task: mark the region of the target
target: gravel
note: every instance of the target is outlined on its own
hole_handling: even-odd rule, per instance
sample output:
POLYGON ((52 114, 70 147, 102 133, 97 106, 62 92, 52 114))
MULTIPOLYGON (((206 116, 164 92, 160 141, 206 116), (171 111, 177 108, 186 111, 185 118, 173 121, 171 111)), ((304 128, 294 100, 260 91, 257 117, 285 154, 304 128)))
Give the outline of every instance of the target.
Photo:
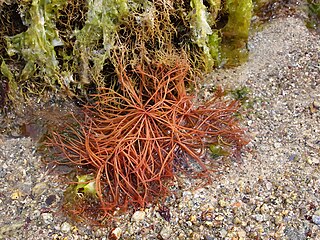
POLYGON ((163 202, 117 216, 112 219, 107 227, 88 226, 84 223, 75 223, 64 215, 61 206, 64 191, 67 185, 64 180, 47 169, 36 152, 36 144, 29 138, 12 138, 4 136, 0 137, 0 239, 196 239, 286 239, 290 240, 307 239, 320 239, 320 108, 320 36, 308 30, 302 20, 288 17, 274 20, 264 26, 262 30, 253 34, 249 42, 250 56, 248 62, 237 68, 217 71, 210 75, 201 90, 207 97, 213 85, 220 84, 231 88, 248 87, 250 91, 250 99, 254 107, 247 109, 243 122, 248 134, 252 138, 241 158, 242 163, 225 159, 223 171, 217 173, 212 183, 203 187, 194 187, 199 180, 178 175, 172 188, 172 194, 163 202))

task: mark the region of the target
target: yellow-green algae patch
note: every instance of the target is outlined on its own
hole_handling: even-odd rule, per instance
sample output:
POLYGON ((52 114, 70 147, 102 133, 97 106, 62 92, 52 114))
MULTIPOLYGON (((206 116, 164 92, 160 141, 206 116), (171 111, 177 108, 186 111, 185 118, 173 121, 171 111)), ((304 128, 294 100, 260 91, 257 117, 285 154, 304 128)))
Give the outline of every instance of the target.
POLYGON ((250 24, 252 13, 253 7, 252 0, 226 0, 225 10, 228 14, 228 21, 226 25, 222 30, 223 39, 221 47, 221 53, 226 65, 229 66, 236 66, 242 63, 247 60, 248 52, 246 48, 246 44, 248 39, 250 24))
POLYGON ((166 0, 145 1, 109 0, 66 1, 60 0, 26 0, 17 3, 21 19, 27 30, 13 36, 6 36, 7 43, 5 47, 10 58, 19 59, 20 69, 16 67, 4 56, 2 70, 10 85, 9 91, 13 93, 21 92, 26 93, 30 92, 41 94, 46 88, 72 96, 79 94, 87 96, 88 86, 93 84, 95 88, 112 85, 110 75, 114 75, 118 62, 119 52, 124 56, 123 64, 133 69, 144 61, 158 60, 173 53, 178 54, 185 52, 193 65, 193 70, 211 71, 216 66, 232 66, 240 63, 247 57, 246 44, 250 23, 252 4, 252 0, 211 0, 207 1, 199 0, 178 0, 173 2, 166 0), (218 27, 222 15, 228 15, 226 24, 223 28, 218 27), (72 19, 78 19, 82 24, 74 23, 72 19), (17 92, 13 83, 16 82, 17 92))
POLYGON ((16 54, 20 54, 26 62, 24 67, 19 77, 19 81, 32 81, 31 79, 37 71, 49 86, 55 86, 55 81, 59 81, 59 68, 54 47, 59 46, 63 44, 58 35, 55 23, 57 12, 63 5, 66 1, 58 0, 47 1, 45 0, 33 0, 30 5, 30 7, 21 12, 21 16, 25 25, 28 26, 28 30, 12 37, 7 37, 7 52, 10 57, 16 54))
POLYGON ((202 0, 191 0, 191 3, 190 3, 192 10, 190 14, 190 27, 192 31, 193 40, 201 49, 202 47, 204 57, 203 58, 205 70, 210 70, 217 62, 219 58, 220 40, 219 36, 217 31, 212 30, 211 26, 214 24, 217 12, 220 8, 220 0, 215 1, 213 0, 209 1, 210 3, 210 10, 212 11, 207 11, 207 7, 204 5, 202 0))
POLYGON ((122 18, 126 16, 129 12, 128 4, 126 0, 103 0, 99 1, 93 0, 88 0, 88 6, 87 19, 83 28, 75 31, 76 43, 74 54, 78 55, 80 63, 81 79, 82 83, 89 83, 91 79, 98 79, 99 77, 106 59, 111 57, 111 52, 114 48, 116 44, 116 37, 122 18), (92 62, 91 67, 89 67, 90 61, 92 62), (91 76, 87 75, 91 73, 91 76))

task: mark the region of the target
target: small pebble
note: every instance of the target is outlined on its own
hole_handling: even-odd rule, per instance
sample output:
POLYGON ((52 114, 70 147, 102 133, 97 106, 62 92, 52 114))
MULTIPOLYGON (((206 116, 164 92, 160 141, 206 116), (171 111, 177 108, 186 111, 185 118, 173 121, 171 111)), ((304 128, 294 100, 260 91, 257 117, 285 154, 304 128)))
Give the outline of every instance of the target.
POLYGON ((276 149, 281 147, 283 145, 281 143, 277 142, 276 143, 275 141, 274 146, 276 149))
POLYGON ((258 222, 263 222, 264 220, 264 216, 261 214, 260 214, 253 215, 253 218, 258 222))
POLYGON ((227 202, 223 200, 219 200, 219 205, 222 207, 226 207, 227 206, 227 202))
POLYGON ((267 190, 270 191, 272 188, 272 183, 271 182, 267 182, 266 185, 267 190))
POLYGON ((221 215, 218 215, 215 219, 215 220, 220 221, 221 221, 225 218, 221 215))
POLYGON ((275 224, 279 225, 280 224, 281 224, 283 219, 282 216, 275 216, 274 219, 275 224))
POLYGON ((45 202, 48 206, 53 204, 56 200, 56 195, 50 195, 46 198, 45 202))
POLYGON ((312 219, 312 220, 315 224, 320 225, 320 210, 318 210, 313 214, 312 219))
POLYGON ((146 213, 143 211, 136 211, 132 216, 131 221, 135 221, 136 222, 144 220, 146 213))
POLYGON ((313 103, 313 107, 317 109, 319 109, 320 107, 320 102, 316 100, 314 100, 313 103))
POLYGON ((220 231, 220 236, 223 238, 225 238, 228 232, 226 231, 228 230, 222 229, 220 231))
POLYGON ((108 239, 112 240, 116 240, 120 239, 122 233, 122 229, 118 227, 114 229, 113 229, 109 235, 108 239))
POLYGON ((61 232, 66 233, 70 232, 71 228, 71 225, 67 222, 63 222, 61 225, 61 232))
POLYGON ((48 190, 48 187, 46 183, 42 182, 38 183, 34 186, 32 190, 32 194, 37 197, 38 196, 39 196, 46 191, 47 188, 48 190))
POLYGON ((237 217, 235 217, 233 221, 234 224, 240 224, 243 222, 237 217))
POLYGON ((53 217, 52 213, 42 213, 41 215, 44 222, 44 223, 48 224, 52 223, 53 219, 53 217))
POLYGON ((16 200, 20 198, 22 195, 21 191, 19 190, 14 191, 11 195, 11 199, 13 200, 16 200))
POLYGON ((242 229, 240 229, 240 231, 239 229, 237 233, 239 238, 244 238, 242 239, 246 238, 246 232, 242 229))
POLYGON ((172 234, 172 230, 170 226, 168 225, 167 225, 163 227, 160 232, 160 236, 163 237, 161 238, 165 240, 170 238, 172 234))

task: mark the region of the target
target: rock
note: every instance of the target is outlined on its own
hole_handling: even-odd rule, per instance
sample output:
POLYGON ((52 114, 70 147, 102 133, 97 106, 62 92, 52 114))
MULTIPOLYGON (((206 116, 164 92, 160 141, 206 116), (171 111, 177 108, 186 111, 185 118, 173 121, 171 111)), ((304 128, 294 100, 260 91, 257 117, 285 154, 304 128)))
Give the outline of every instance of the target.
MULTIPOLYGON (((9 224, 11 225, 6 225, 0 226, 0 236, 3 235, 8 232, 17 231, 25 225, 25 223, 23 222, 17 222, 13 223, 9 224)), ((3 238, 1 237, 0 237, 1 239, 3 238)))
POLYGON ((122 233, 122 229, 118 227, 114 229, 110 232, 110 233, 108 237, 108 239, 112 240, 116 240, 120 239, 122 233))
POLYGON ((225 238, 226 237, 228 232, 226 231, 228 230, 222 229, 220 231, 220 237, 225 238))
POLYGON ((306 162, 310 165, 315 164, 319 164, 319 159, 308 156, 307 155, 306 162))
POLYGON ((52 213, 42 213, 41 215, 44 222, 44 223, 49 224, 53 222, 53 217, 52 213))
POLYGON ((238 225, 242 223, 242 221, 237 217, 235 217, 233 221, 234 224, 238 225))
POLYGON ((271 182, 267 182, 266 184, 266 188, 269 192, 271 190, 273 186, 271 182))
POLYGON ((70 232, 71 228, 71 226, 68 222, 64 222, 62 223, 60 228, 61 232, 66 233, 70 232))
POLYGON ((190 217, 190 221, 193 223, 197 221, 197 217, 195 215, 191 215, 190 217))
POLYGON ((269 209, 269 207, 265 204, 263 204, 260 208, 260 212, 263 214, 268 213, 269 209))
POLYGON ((161 229, 160 234, 161 237, 165 240, 170 238, 172 234, 172 230, 170 226, 168 225, 166 226, 165 226, 161 229))
POLYGON ((253 215, 253 218, 258 222, 263 222, 264 220, 264 216, 261 214, 260 214, 253 215))
POLYGON ((278 225, 282 223, 283 219, 281 215, 277 216, 275 216, 274 219, 275 224, 278 225))
POLYGON ((224 216, 220 215, 219 214, 216 218, 215 216, 215 220, 220 221, 224 220, 224 216))
POLYGON ((275 141, 274 146, 276 149, 281 147, 283 145, 281 143, 277 142, 276 143, 275 141))
POLYGON ((219 200, 219 205, 222 207, 226 207, 227 206, 227 202, 223 200, 219 200))
POLYGON ((48 187, 46 183, 42 182, 38 183, 34 186, 32 190, 32 194, 36 197, 37 197, 44 193, 45 191, 48 187))
POLYGON ((240 229, 240 231, 239 229, 237 233, 239 238, 245 239, 246 237, 246 232, 242 229, 240 229))
POLYGON ((132 216, 131 221, 139 222, 140 221, 144 220, 146 213, 143 211, 136 211, 132 216))
POLYGON ((12 200, 16 200, 20 198, 22 196, 22 192, 19 190, 14 191, 11 195, 11 198, 12 200))
POLYGON ((320 225, 320 210, 317 210, 312 216, 312 220, 315 224, 320 225))
POLYGON ((314 100, 313 103, 313 107, 317 109, 319 109, 320 107, 320 102, 316 100, 314 100))
POLYGON ((48 206, 53 204, 56 200, 56 195, 50 195, 46 198, 45 202, 48 206))

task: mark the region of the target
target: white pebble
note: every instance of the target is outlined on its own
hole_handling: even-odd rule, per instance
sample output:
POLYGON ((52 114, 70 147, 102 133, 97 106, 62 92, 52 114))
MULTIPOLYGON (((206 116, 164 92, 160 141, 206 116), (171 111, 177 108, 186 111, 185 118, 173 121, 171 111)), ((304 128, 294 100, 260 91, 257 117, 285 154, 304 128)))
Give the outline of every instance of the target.
POLYGON ((146 213, 143 211, 136 211, 133 215, 131 219, 131 221, 137 221, 135 222, 142 221, 145 217, 146 213))

